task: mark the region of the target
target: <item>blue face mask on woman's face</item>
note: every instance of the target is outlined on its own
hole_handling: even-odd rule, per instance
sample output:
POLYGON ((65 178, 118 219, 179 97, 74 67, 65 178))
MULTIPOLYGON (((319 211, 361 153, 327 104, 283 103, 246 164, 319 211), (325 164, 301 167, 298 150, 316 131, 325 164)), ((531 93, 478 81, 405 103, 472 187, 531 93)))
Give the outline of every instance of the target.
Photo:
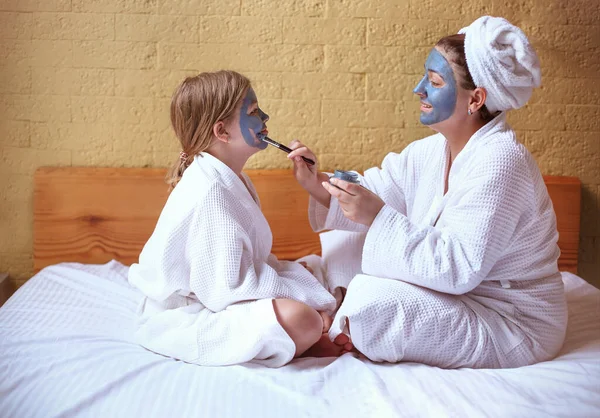
POLYGON ((412 92, 421 95, 421 101, 432 107, 427 110, 421 110, 420 121, 425 125, 430 125, 441 122, 449 118, 454 112, 456 106, 457 98, 456 83, 453 71, 450 65, 443 55, 434 48, 430 53, 425 64, 425 75, 412 92), (441 84, 436 82, 436 76, 430 73, 435 73, 443 79, 441 84))
POLYGON ((266 128, 266 123, 269 119, 269 116, 258 107, 252 113, 248 114, 249 109, 253 103, 257 103, 257 98, 255 93, 252 88, 249 88, 246 95, 243 100, 242 106, 240 112, 240 127, 242 135, 246 143, 251 146, 263 150, 269 145, 260 139, 258 134, 264 129, 266 128))

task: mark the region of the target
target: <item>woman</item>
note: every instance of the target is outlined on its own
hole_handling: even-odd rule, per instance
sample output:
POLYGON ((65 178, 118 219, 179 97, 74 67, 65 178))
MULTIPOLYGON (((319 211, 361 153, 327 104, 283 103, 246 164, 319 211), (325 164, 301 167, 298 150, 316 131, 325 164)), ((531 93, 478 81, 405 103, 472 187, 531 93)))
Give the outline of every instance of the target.
POLYGON ((366 232, 362 255, 362 273, 353 278, 328 335, 342 344, 350 338, 355 347, 372 361, 415 361, 446 368, 468 367, 481 368, 518 367, 549 359, 558 353, 564 338, 566 326, 566 303, 557 261, 559 255, 555 215, 541 175, 530 153, 518 142, 514 131, 507 125, 505 111, 523 106, 540 82, 539 60, 523 32, 504 19, 484 16, 456 35, 444 38, 432 49, 425 64, 425 75, 414 90, 421 100, 421 122, 439 133, 408 145, 400 154, 389 153, 380 168, 368 169, 360 179, 361 186, 334 179, 328 184, 328 176, 302 163, 300 156, 315 158, 312 152, 300 143, 292 144, 296 178, 311 195, 310 216, 314 229, 340 229, 366 232))

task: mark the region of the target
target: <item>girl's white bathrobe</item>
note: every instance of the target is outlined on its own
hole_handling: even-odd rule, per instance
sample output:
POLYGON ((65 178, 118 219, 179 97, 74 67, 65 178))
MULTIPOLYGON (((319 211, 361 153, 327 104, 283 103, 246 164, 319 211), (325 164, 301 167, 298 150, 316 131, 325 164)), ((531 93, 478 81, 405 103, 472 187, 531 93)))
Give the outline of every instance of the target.
MULTIPOLYGON (((558 252, 555 214, 540 172, 529 152, 520 145, 502 113, 474 134, 452 164, 449 173, 447 193, 444 193, 444 180, 449 164, 449 149, 445 137, 437 134, 411 144, 400 154, 389 154, 380 168, 368 169, 360 179, 362 185, 379 195, 386 203, 369 229, 344 218, 336 199, 332 198, 329 211, 311 198, 309 213, 314 230, 337 229, 365 232, 364 245, 335 252, 349 258, 362 256, 362 272, 352 279, 330 332, 332 338, 349 329, 354 345, 373 361, 415 361, 446 368, 465 367, 515 367, 549 359, 558 353, 565 335, 567 314, 563 285, 557 266, 558 252)), ((360 242, 354 235, 349 242, 360 242)))
POLYGON ((133 264, 129 271, 129 281, 146 296, 139 311, 139 326, 136 336, 139 343, 154 352, 201 365, 226 365, 252 361, 275 367, 283 365, 293 358, 296 346, 277 321, 272 302, 273 297, 300 301, 318 310, 332 312, 336 303, 334 298, 312 274, 298 263, 278 260, 271 252, 272 236, 268 223, 260 209, 257 195, 249 178, 244 175, 244 182, 226 165, 211 155, 204 153, 196 157, 170 195, 152 235, 141 253, 138 264, 133 264))

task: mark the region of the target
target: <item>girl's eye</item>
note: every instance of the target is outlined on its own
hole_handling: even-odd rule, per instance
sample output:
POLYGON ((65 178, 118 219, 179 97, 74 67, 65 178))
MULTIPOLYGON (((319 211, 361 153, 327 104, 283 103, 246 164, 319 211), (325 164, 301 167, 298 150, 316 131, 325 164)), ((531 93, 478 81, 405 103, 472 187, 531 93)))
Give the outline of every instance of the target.
POLYGON ((437 87, 441 86, 441 84, 436 82, 432 80, 432 81, 429 82, 433 85, 431 86, 437 87))

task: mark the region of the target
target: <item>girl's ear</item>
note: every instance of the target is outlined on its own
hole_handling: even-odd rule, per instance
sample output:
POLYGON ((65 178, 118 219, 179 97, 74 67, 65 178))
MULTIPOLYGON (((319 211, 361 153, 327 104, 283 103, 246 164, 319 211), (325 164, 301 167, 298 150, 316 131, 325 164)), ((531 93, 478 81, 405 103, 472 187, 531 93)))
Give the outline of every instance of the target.
POLYGON ((469 103, 469 107, 473 113, 481 108, 485 103, 487 95, 485 88, 478 87, 471 93, 471 97, 469 103))
POLYGON ((226 129, 225 124, 223 121, 219 121, 213 125, 213 133, 218 140, 228 144, 229 141, 229 135, 226 129))

